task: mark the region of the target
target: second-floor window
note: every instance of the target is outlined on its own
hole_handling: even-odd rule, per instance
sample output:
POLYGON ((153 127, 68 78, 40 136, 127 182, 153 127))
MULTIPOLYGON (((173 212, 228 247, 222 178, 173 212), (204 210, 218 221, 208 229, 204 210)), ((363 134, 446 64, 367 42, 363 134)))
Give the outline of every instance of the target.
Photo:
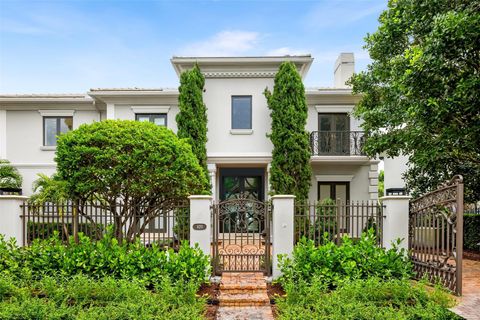
POLYGON ((252 129, 252 96, 232 96, 232 129, 252 129))
POLYGON ((318 118, 319 123, 318 142, 318 155, 346 155, 350 154, 350 119, 347 113, 319 113, 318 118))
POLYGON ((136 120, 139 121, 146 121, 151 122, 159 126, 167 126, 167 114, 136 114, 136 120))
POLYGON ((73 117, 61 117, 47 116, 43 117, 44 131, 44 146, 56 146, 57 142, 57 139, 60 134, 65 133, 73 129, 73 117))

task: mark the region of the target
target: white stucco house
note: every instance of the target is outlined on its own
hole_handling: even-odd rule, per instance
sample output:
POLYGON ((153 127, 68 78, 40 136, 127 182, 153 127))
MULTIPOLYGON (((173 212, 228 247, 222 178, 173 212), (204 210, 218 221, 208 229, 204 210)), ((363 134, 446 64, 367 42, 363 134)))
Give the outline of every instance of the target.
MULTIPOLYGON (((174 57, 170 61, 177 74, 192 67, 197 61, 206 79, 205 84, 204 101, 208 109, 208 141, 207 145, 208 167, 211 178, 214 198, 219 201, 231 197, 241 192, 246 192, 261 200, 268 198, 268 182, 272 145, 266 135, 270 129, 270 113, 263 92, 266 87, 273 89, 274 77, 280 63, 286 60, 293 61, 304 79, 314 59, 309 54, 300 56, 258 57, 174 57)), ((76 128, 82 124, 107 119, 125 119, 151 122, 166 126, 176 132, 177 128, 175 117, 178 112, 178 90, 165 88, 95 88, 83 94, 0 95, 0 158, 8 159, 23 175, 23 192, 26 196, 32 193, 32 183, 39 173, 53 174, 55 170, 54 154, 57 134, 76 128)), ((343 200, 377 200, 378 160, 363 155, 360 148, 364 140, 359 121, 349 115, 359 97, 352 95, 351 89, 344 84, 354 72, 354 58, 352 53, 341 53, 334 66, 334 86, 330 88, 306 88, 306 95, 309 111, 306 129, 311 133, 312 156, 311 161, 313 172, 311 179, 310 200, 314 201, 328 197, 343 200)))

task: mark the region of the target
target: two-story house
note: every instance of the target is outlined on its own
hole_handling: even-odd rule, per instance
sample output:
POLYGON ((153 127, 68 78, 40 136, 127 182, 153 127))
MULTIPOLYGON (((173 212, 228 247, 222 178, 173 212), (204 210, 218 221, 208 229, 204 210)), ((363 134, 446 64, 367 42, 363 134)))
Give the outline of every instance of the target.
MULTIPOLYGON (((265 88, 273 89, 274 77, 280 63, 286 60, 293 61, 304 79, 313 61, 310 55, 298 56, 260 57, 172 57, 171 62, 178 76, 197 62, 206 78, 203 98, 208 110, 208 141, 207 146, 208 168, 212 182, 212 191, 216 201, 234 197, 243 192, 262 200, 267 198, 269 191, 268 183, 272 146, 267 134, 270 130, 270 112, 263 92, 265 88)), ((39 173, 53 174, 55 170, 54 154, 57 136, 82 124, 107 119, 125 119, 152 122, 169 128, 176 132, 177 128, 175 118, 178 111, 178 90, 163 88, 97 88, 84 94, 38 95, 0 95, 0 158, 8 159, 23 175, 23 192, 27 195, 32 194, 32 183, 39 173)), ((363 139, 359 121, 349 115, 359 97, 352 95, 351 89, 344 84, 354 72, 353 54, 342 53, 335 63, 334 80, 335 85, 331 88, 307 88, 306 95, 309 111, 306 129, 311 132, 312 166, 310 201, 329 197, 344 200, 369 200, 377 198, 378 175, 377 170, 378 160, 366 157, 361 151, 363 139)))

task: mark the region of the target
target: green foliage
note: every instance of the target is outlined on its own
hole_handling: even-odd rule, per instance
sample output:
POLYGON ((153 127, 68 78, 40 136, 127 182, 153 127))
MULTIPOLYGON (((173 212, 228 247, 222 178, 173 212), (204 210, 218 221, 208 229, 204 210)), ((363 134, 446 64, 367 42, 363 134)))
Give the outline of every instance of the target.
POLYGON ((196 287, 191 284, 174 284, 166 278, 162 280, 154 291, 147 290, 138 282, 107 277, 96 280, 82 275, 67 278, 56 276, 48 276, 38 280, 19 279, 5 274, 0 274, 0 318, 6 320, 22 319, 27 320, 41 319, 46 320, 75 319, 96 320, 147 319, 202 319, 204 301, 195 297, 196 287))
POLYGON ((378 177, 378 197, 380 198, 384 196, 385 195, 384 190, 384 170, 380 170, 378 177))
POLYGON ((338 208, 336 203, 333 199, 327 198, 319 202, 318 202, 316 210, 317 210, 317 215, 316 220, 310 231, 314 233, 313 237, 316 241, 314 242, 317 244, 323 244, 324 239, 328 239, 329 241, 333 240, 336 235, 338 231, 337 216, 337 210, 338 208))
POLYGON ((396 245, 393 249, 386 250, 378 246, 373 231, 363 234, 360 240, 355 242, 346 236, 342 238, 342 244, 338 246, 325 235, 322 246, 316 246, 314 241, 303 238, 295 247, 291 258, 280 256, 279 265, 283 275, 279 281, 284 287, 291 283, 297 284, 303 281, 308 283, 316 279, 329 288, 333 288, 345 282, 357 279, 365 279, 371 277, 377 277, 383 279, 390 279, 394 278, 405 279, 411 275, 411 263, 404 249, 398 249, 396 245))
POLYGON ((329 291, 318 278, 310 283, 304 282, 288 284, 285 288, 287 293, 285 298, 279 298, 276 302, 280 320, 295 319, 293 320, 327 319, 342 320, 346 319, 365 320, 376 319, 380 320, 389 319, 393 320, 420 319, 443 320, 450 319, 461 319, 446 308, 453 306, 453 299, 438 288, 434 290, 428 290, 421 284, 413 284, 407 280, 392 279, 387 281, 373 277, 368 279, 357 280, 344 283, 334 291, 329 291))
POLYGON ((408 155, 410 167, 406 175, 407 187, 416 195, 436 188, 439 183, 449 179, 455 174, 462 174, 465 179, 466 200, 473 200, 480 198, 480 106, 480 13, 478 1, 462 0, 391 0, 379 19, 380 25, 376 32, 367 36, 365 46, 373 61, 365 71, 352 77, 353 92, 361 95, 361 100, 356 107, 355 115, 364 119, 363 127, 368 137, 363 150, 372 157, 384 151, 389 156, 408 155))
POLYGON ((109 232, 99 241, 94 241, 80 233, 77 245, 71 236, 69 245, 63 245, 57 234, 48 240, 35 240, 30 247, 17 247, 13 242, 7 242, 0 235, 0 273, 17 274, 31 274, 35 279, 46 275, 54 276, 61 275, 67 277, 82 274, 98 279, 108 276, 119 279, 134 280, 148 287, 159 285, 166 277, 172 281, 189 282, 197 286, 204 281, 209 273, 210 263, 209 257, 204 255, 199 248, 190 248, 186 241, 182 244, 177 254, 172 249, 166 250, 161 246, 154 244, 150 247, 145 247, 140 241, 119 243, 109 232))
POLYGON ((66 181, 62 180, 55 174, 50 177, 41 173, 36 175, 39 177, 34 181, 33 185, 33 189, 34 193, 28 200, 29 203, 34 204, 42 204, 47 202, 58 203, 63 203, 69 200, 70 196, 67 190, 67 186, 66 181))
POLYGON ((464 218, 464 249, 480 252, 480 214, 465 214, 463 218, 464 218))
POLYGON ((12 166, 8 160, 0 159, 0 188, 17 188, 17 189, 22 187, 22 177, 16 168, 12 166))
POLYGON ((311 171, 310 160, 311 152, 309 142, 309 136, 305 129, 308 112, 305 95, 305 89, 294 63, 290 62, 282 62, 275 77, 273 93, 266 89, 264 93, 266 97, 271 114, 272 127, 269 136, 273 145, 270 182, 274 194, 293 194, 299 202, 307 199, 310 186, 311 171))
POLYGON ((179 138, 184 138, 192 146, 192 150, 198 160, 201 167, 203 168, 207 183, 204 186, 204 193, 210 193, 210 187, 208 182, 207 155, 206 147, 207 139, 207 108, 203 101, 203 91, 205 80, 203 75, 200 70, 199 66, 197 64, 190 70, 184 71, 180 76, 179 99, 178 97, 180 111, 176 117, 178 129, 177 134, 179 138))
MULTIPOLYGON (((49 238, 54 235, 63 241, 68 241, 69 236, 74 235, 73 224, 72 222, 57 223, 55 222, 38 222, 28 221, 26 230, 27 232, 27 239, 28 243, 32 242, 35 239, 45 239, 49 238)), ((91 239, 100 240, 104 232, 104 225, 99 223, 78 223, 78 230, 91 239)))
POLYGON ((122 231, 129 224, 125 237, 131 241, 146 227, 159 211, 166 212, 174 209, 176 204, 190 195, 203 192, 208 181, 191 148, 186 140, 180 139, 169 129, 145 122, 118 120, 106 120, 86 125, 82 125, 77 129, 62 135, 58 140, 56 158, 59 179, 64 181, 68 195, 73 199, 86 200, 95 200, 105 204, 105 208, 119 218, 115 220, 115 235, 120 241, 124 235, 122 231), (115 205, 122 202, 122 210, 118 212, 115 205))

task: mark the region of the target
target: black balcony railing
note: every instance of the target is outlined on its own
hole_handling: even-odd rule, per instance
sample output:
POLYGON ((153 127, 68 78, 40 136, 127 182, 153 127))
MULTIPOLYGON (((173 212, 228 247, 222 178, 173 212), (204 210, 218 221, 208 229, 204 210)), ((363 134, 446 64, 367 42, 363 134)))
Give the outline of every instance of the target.
POLYGON ((310 141, 312 156, 335 155, 343 156, 348 155, 366 155, 362 150, 365 138, 364 132, 360 131, 315 131, 310 134, 310 141))

